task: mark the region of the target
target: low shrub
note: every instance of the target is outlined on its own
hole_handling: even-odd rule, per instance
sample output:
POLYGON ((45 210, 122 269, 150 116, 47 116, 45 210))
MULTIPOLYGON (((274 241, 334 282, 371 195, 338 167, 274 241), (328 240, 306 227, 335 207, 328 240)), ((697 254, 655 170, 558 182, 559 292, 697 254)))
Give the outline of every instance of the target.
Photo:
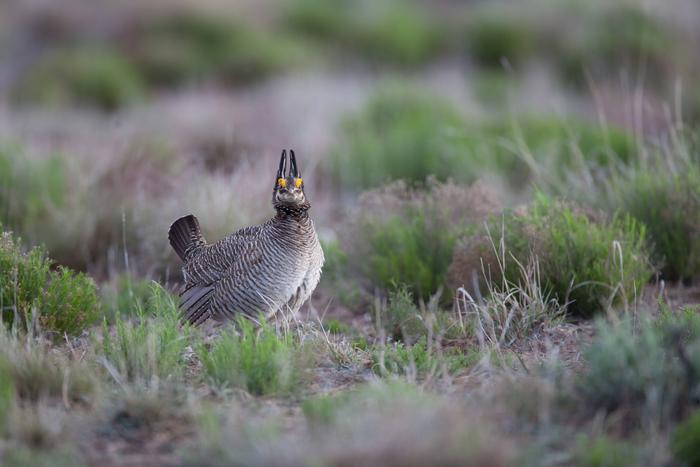
POLYGON ((700 169, 691 163, 678 173, 670 172, 667 168, 654 166, 631 169, 618 174, 610 179, 610 192, 604 204, 611 211, 618 211, 628 214, 646 226, 646 230, 652 250, 654 263, 660 267, 663 278, 672 280, 687 279, 700 274, 700 169))
POLYGON ((119 51, 110 48, 78 47, 69 49, 55 51, 42 59, 29 70, 16 91, 17 98, 21 101, 53 106, 83 105, 96 107, 106 111, 112 111, 125 105, 133 103, 141 99, 145 91, 144 84, 138 71, 119 51))
POLYGON ((348 217, 347 225, 341 230, 341 246, 347 255, 347 273, 351 279, 358 280, 367 296, 376 290, 392 290, 398 285, 405 285, 416 300, 428 300, 443 288, 455 241, 466 225, 480 222, 498 209, 498 203, 493 195, 479 183, 468 188, 451 183, 441 184, 430 179, 424 189, 415 189, 402 182, 397 182, 380 189, 367 192, 361 196, 357 207, 348 217))
POLYGON ((201 344, 197 347, 196 352, 202 364, 206 375, 214 386, 221 389, 239 388, 256 395, 283 394, 295 392, 299 390, 303 381, 303 371, 308 362, 308 356, 305 348, 297 343, 291 333, 277 333, 273 327, 264 321, 258 330, 251 321, 241 317, 236 322, 237 328, 231 328, 224 332, 209 346, 201 344))
MULTIPOLYGON (((473 260, 482 258, 468 251, 469 244, 456 247, 455 260, 450 267, 449 276, 457 291, 454 304, 460 319, 459 328, 472 330, 483 349, 497 349, 521 342, 537 330, 549 327, 558 322, 565 315, 566 307, 550 296, 542 286, 539 262, 536 258, 530 257, 525 264, 506 264, 505 257, 510 254, 503 243, 491 244, 492 252, 486 252, 489 258, 495 256, 493 264, 477 263, 473 260), (508 277, 514 275, 505 273, 505 267, 516 267, 519 273, 517 283, 509 281, 508 277), (458 280, 468 278, 471 273, 477 287, 460 285, 458 280), (476 277, 483 277, 485 283, 483 292, 479 287, 476 277), (476 265, 483 267, 480 271, 470 270, 476 265), (491 282, 494 276, 500 276, 500 281, 491 282), (494 267, 493 271, 489 270, 490 265, 494 267)), ((484 242, 484 249, 489 246, 484 242)))
POLYGON ((135 319, 128 322, 117 315, 113 332, 104 319, 101 340, 101 344, 96 342, 95 346, 98 350, 96 357, 110 377, 120 384, 127 383, 149 389, 158 389, 163 382, 177 383, 182 381, 185 370, 185 350, 189 343, 189 327, 180 325, 180 315, 175 298, 155 283, 151 287, 151 294, 143 311, 138 313, 135 319))
POLYGON ((647 318, 634 322, 627 318, 614 325, 602 321, 598 321, 596 337, 583 351, 585 370, 577 377, 576 392, 588 414, 602 411, 607 414, 618 413, 625 426, 643 426, 655 429, 663 428, 682 418, 688 411, 697 405, 697 399, 700 389, 700 374, 697 370, 700 366, 700 317, 695 310, 688 309, 676 314, 666 312, 657 323, 647 318))
POLYGON ((77 335, 98 319, 100 307, 94 282, 87 275, 71 271, 65 268, 51 269, 52 262, 41 248, 34 248, 26 252, 22 250, 21 243, 13 238, 10 233, 4 232, 0 238, 0 311, 0 316, 5 323, 25 328, 37 324, 44 330, 52 332, 60 336, 64 334, 77 335))
POLYGON ((695 466, 700 465, 700 410, 696 410, 685 420, 674 429, 670 443, 670 449, 676 461, 680 465, 695 466))
POLYGON ((500 282, 499 274, 504 274, 508 283, 522 286, 521 267, 535 257, 538 263, 539 280, 545 296, 553 298, 559 303, 565 305, 570 313, 584 317, 588 317, 621 303, 629 303, 638 295, 653 273, 648 258, 644 226, 628 217, 615 217, 609 220, 599 219, 576 208, 550 199, 540 194, 529 208, 523 212, 511 212, 490 221, 485 233, 482 228, 473 228, 472 233, 463 240, 463 247, 456 250, 451 269, 452 281, 459 277, 462 284, 471 283, 473 271, 482 271, 482 260, 489 272, 495 276, 495 285, 500 282), (506 254, 500 259, 504 267, 497 267, 491 236, 501 238, 506 254))
POLYGON ((469 145, 475 146, 478 139, 491 142, 487 149, 490 153, 488 169, 506 178, 513 186, 522 188, 532 181, 542 184, 552 184, 552 179, 559 180, 565 178, 571 170, 583 166, 593 170, 618 166, 632 160, 638 147, 633 136, 613 127, 601 127, 579 120, 564 120, 560 117, 549 118, 544 116, 531 115, 520 117, 514 121, 498 120, 484 123, 475 131, 466 135, 469 145))

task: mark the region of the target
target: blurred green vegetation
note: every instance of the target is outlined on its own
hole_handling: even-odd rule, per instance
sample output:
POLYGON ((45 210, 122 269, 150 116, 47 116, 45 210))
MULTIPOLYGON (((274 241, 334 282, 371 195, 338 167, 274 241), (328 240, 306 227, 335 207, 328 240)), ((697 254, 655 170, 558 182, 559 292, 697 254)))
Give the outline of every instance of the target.
POLYGON ((415 3, 390 0, 369 1, 333 0, 294 0, 288 8, 286 20, 290 28, 309 37, 340 48, 349 50, 357 55, 379 63, 404 66, 414 66, 422 64, 433 57, 445 44, 443 33, 431 15, 415 3))
POLYGON ((577 391, 582 399, 580 407, 589 413, 623 413, 628 426, 644 426, 664 429, 680 419, 696 405, 696 391, 700 382, 697 370, 700 360, 700 317, 695 309, 688 309, 678 312, 666 311, 658 323, 644 317, 638 317, 636 322, 631 318, 626 318, 614 325, 599 320, 595 339, 584 351, 585 370, 578 378, 576 384, 577 391))
POLYGON ((360 188, 377 186, 384 182, 401 179, 413 182, 423 182, 428 176, 465 182, 473 181, 480 175, 492 173, 504 178, 515 188, 523 188, 539 177, 562 177, 568 170, 581 165, 604 167, 632 160, 638 145, 631 135, 610 127, 603 128, 581 121, 531 115, 520 116, 511 120, 502 119, 480 122, 468 122, 447 102, 436 96, 417 89, 388 84, 376 93, 364 109, 346 119, 341 127, 341 140, 331 155, 332 170, 345 187, 355 190, 360 188))
POLYGON ((510 66, 517 67, 524 64, 536 52, 537 42, 537 31, 533 29, 531 25, 522 21, 522 17, 500 12, 502 14, 491 14, 474 17, 467 26, 466 40, 467 44, 467 49, 477 64, 488 69, 502 69, 506 66, 504 59, 510 66))
POLYGON ((575 455, 575 465, 579 467, 623 467, 631 465, 636 465, 639 460, 639 449, 633 443, 621 440, 617 440, 606 436, 591 437, 586 435, 578 436, 577 442, 578 446, 575 455))
POLYGON ((675 428, 671 439, 670 448, 675 460, 681 465, 694 466, 700 465, 700 411, 696 410, 684 421, 675 428))
POLYGON ((21 148, 15 145, 2 144, 0 148, 0 219, 5 227, 22 234, 29 234, 30 230, 35 230, 37 224, 46 222, 52 210, 65 206, 65 200, 67 187, 65 162, 58 154, 42 160, 33 160, 25 154, 21 148))
POLYGON ((20 83, 16 91, 17 100, 56 107, 75 106, 91 106, 107 111, 113 111, 120 107, 137 102, 142 99, 145 92, 145 85, 137 68, 118 50, 107 47, 96 47, 79 46, 71 48, 57 50, 48 54, 32 67, 20 83))
POLYGON ((467 124, 447 101, 411 88, 390 84, 381 89, 372 97, 364 110, 346 119, 342 127, 342 138, 331 155, 333 171, 346 187, 357 190, 363 188, 377 186, 387 181, 400 179, 416 182, 423 181, 430 174, 442 180, 452 177, 461 181, 474 180, 476 168, 469 157, 470 153, 461 136, 467 124))
POLYGON ((287 37, 281 37, 275 34, 257 31, 233 19, 225 17, 207 16, 200 14, 183 14, 164 18, 146 26, 140 31, 138 39, 129 51, 138 70, 152 86, 170 86, 198 80, 215 79, 227 84, 243 84, 262 79, 291 65, 303 58, 303 51, 287 37))
POLYGON ((597 83, 615 80, 623 70, 634 76, 642 74, 647 85, 655 92, 668 96, 670 81, 680 74, 690 83, 698 76, 698 62, 690 46, 692 37, 682 28, 674 28, 669 19, 634 2, 589 4, 578 0, 555 3, 540 1, 526 5, 515 2, 486 2, 433 6, 421 1, 377 0, 291 0, 285 3, 263 2, 255 21, 247 22, 225 10, 220 13, 201 7, 174 7, 155 14, 135 16, 95 37, 94 32, 73 29, 57 17, 52 36, 16 83, 15 92, 20 101, 53 106, 90 106, 109 111, 137 102, 162 89, 202 82, 228 87, 251 84, 293 69, 331 64, 366 69, 419 69, 444 58, 458 64, 465 54, 478 72, 511 73, 515 79, 528 67, 544 65, 564 84, 573 84, 579 91, 587 92, 588 76, 597 83), (536 14, 546 8, 547 14, 536 14))

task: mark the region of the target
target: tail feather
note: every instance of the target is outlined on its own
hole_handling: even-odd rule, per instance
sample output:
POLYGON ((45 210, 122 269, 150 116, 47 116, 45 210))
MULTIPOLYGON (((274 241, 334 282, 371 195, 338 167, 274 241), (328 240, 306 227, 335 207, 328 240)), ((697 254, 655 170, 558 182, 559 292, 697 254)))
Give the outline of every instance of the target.
POLYGON ((193 249, 200 246, 204 246, 206 243, 201 231, 197 218, 191 214, 180 218, 171 225, 168 234, 168 238, 172 247, 181 259, 185 261, 188 253, 193 249))

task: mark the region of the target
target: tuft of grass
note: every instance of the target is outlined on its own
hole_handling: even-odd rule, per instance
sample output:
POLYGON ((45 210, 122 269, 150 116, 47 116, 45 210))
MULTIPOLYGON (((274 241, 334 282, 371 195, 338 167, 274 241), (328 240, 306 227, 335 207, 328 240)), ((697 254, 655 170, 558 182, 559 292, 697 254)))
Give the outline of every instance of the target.
POLYGON ((468 332, 466 327, 461 327, 448 313, 438 309, 435 303, 426 305, 422 303, 418 306, 411 292, 404 285, 399 285, 393 290, 389 291, 386 303, 378 303, 376 311, 376 326, 378 331, 393 341, 401 341, 408 345, 415 343, 419 338, 432 336, 438 341, 444 338, 458 338, 468 332))
POLYGON ((645 225, 648 238, 652 248, 653 260, 661 269, 662 277, 671 280, 688 279, 700 273, 700 169, 691 164, 679 173, 671 173, 664 167, 642 167, 629 170, 610 178, 610 192, 605 202, 609 210, 618 210, 633 217, 645 225))
POLYGON ((444 288, 446 276, 456 239, 468 223, 480 222, 488 215, 497 211, 498 201, 483 185, 476 184, 468 188, 451 183, 441 184, 429 179, 425 188, 415 190, 405 183, 397 182, 380 189, 365 193, 360 199, 358 207, 348 218, 347 226, 342 230, 341 245, 347 256, 347 271, 350 277, 358 278, 365 292, 372 293, 376 287, 382 290, 392 290, 398 285, 405 285, 416 300, 428 300, 444 288))
POLYGON ((698 370, 700 366, 700 318, 695 310, 686 310, 676 314, 666 313, 660 321, 654 322, 647 318, 635 322, 627 318, 614 325, 599 320, 595 340, 583 350, 585 369, 577 378, 576 391, 588 413, 601 411, 607 414, 617 413, 627 426, 644 426, 653 429, 663 428, 682 418, 695 403, 700 382, 698 370))
MULTIPOLYGON (((569 313, 585 317, 590 317, 613 306, 630 303, 641 291, 652 275, 647 249, 645 228, 631 217, 615 217, 609 220, 599 219, 569 205, 552 200, 539 193, 533 204, 524 212, 508 212, 501 218, 492 220, 487 227, 488 232, 502 232, 502 241, 509 253, 500 260, 506 265, 501 272, 510 284, 522 284, 521 265, 527 265, 533 255, 539 264, 538 273, 543 294, 566 306, 569 313)), ((491 241, 477 228, 468 239, 466 250, 457 250, 454 262, 460 264, 463 283, 470 283, 473 270, 481 271, 480 261, 493 265, 495 259, 493 251, 486 242, 491 241), (475 258, 479 263, 469 265, 475 258)), ((499 272, 495 267, 489 272, 498 276, 499 272)))
POLYGON ((301 388, 304 368, 307 363, 307 356, 304 347, 296 343, 291 333, 278 334, 271 325, 263 321, 258 330, 248 318, 240 317, 236 322, 236 328, 231 328, 224 332, 209 346, 201 344, 195 349, 202 364, 206 375, 213 385, 221 389, 239 388, 256 395, 283 394, 293 393, 301 388))
POLYGON ((132 321, 126 321, 117 315, 113 331, 108 325, 106 320, 103 321, 102 342, 94 345, 99 349, 96 357, 110 377, 122 386, 129 385, 156 390, 165 383, 177 384, 182 380, 185 370, 185 350, 189 343, 189 329, 187 325, 181 326, 179 320, 179 311, 174 297, 157 284, 153 284, 144 310, 132 321))
POLYGON ((119 51, 108 47, 76 47, 56 51, 43 58, 29 70, 16 92, 17 97, 20 101, 51 106, 62 106, 79 105, 95 107, 105 111, 113 111, 120 107, 139 101, 145 92, 144 84, 138 71, 119 51))
MULTIPOLYGON (((538 329, 551 326, 564 316, 566 307, 550 297, 542 286, 540 267, 537 259, 532 257, 524 264, 507 264, 506 257, 507 253, 505 244, 502 240, 497 246, 490 240, 496 258, 494 275, 501 277, 501 282, 491 282, 490 277, 491 271, 484 270, 487 266, 482 263, 482 272, 486 283, 485 298, 479 289, 470 291, 463 286, 458 287, 455 302, 455 307, 460 320, 459 328, 473 329, 482 349, 498 349, 509 346, 526 338, 538 329), (517 283, 509 280, 505 271, 506 267, 518 267, 519 274, 517 283)), ((455 275, 455 265, 453 264, 451 273, 455 275)))
POLYGON ((670 449, 676 462, 680 465, 695 466, 700 465, 700 411, 696 410, 685 420, 674 429, 670 442, 670 449))
POLYGON ((101 287, 105 312, 105 316, 109 321, 113 321, 117 316, 126 317, 143 315, 149 311, 148 303, 153 291, 153 281, 137 278, 128 273, 118 275, 110 284, 103 284, 101 287))
POLYGON ((383 343, 372 348, 370 353, 373 371, 379 376, 386 377, 404 376, 412 381, 423 380, 428 381, 448 375, 452 375, 472 366, 478 361, 480 355, 478 349, 466 352, 456 347, 444 347, 441 342, 441 336, 428 333, 421 336, 413 343, 401 342, 393 342, 383 343))
POLYGON ((43 330, 52 332, 60 336, 64 334, 78 334, 95 322, 99 313, 99 303, 95 285, 91 278, 82 273, 77 273, 61 267, 55 270, 51 270, 52 263, 43 250, 37 247, 25 252, 19 240, 14 239, 10 233, 4 231, 0 237, 0 317, 5 323, 23 328, 38 324, 43 330))

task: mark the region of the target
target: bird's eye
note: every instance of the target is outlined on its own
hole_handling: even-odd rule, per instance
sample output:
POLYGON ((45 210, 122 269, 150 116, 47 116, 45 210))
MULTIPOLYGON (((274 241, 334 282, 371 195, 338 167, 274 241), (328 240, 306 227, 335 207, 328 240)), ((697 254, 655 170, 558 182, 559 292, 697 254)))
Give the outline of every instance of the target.
POLYGON ((283 178, 279 178, 277 182, 279 187, 285 188, 286 186, 286 180, 283 178))
POLYGON ((301 178, 297 178, 296 180, 295 178, 295 187, 297 188, 301 187, 301 186, 303 182, 301 178))

